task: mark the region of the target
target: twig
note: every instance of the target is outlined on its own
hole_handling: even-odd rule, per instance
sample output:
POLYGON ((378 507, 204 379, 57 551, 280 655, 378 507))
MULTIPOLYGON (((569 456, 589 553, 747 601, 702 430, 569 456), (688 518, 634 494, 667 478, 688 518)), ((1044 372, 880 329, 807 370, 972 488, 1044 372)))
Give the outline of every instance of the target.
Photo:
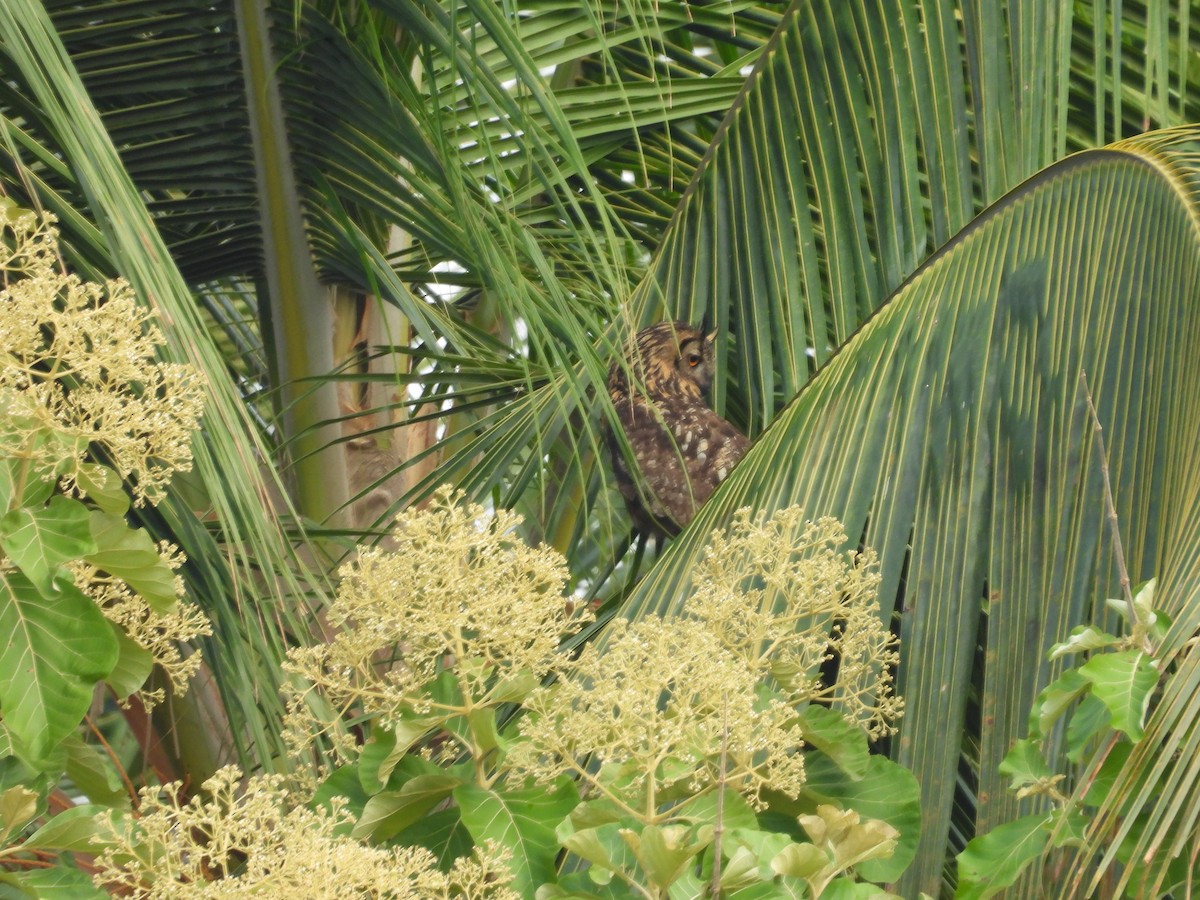
POLYGON ((1130 628, 1136 634, 1140 631, 1139 620, 1131 591, 1131 584, 1126 564, 1111 487, 1101 424, 1089 389, 1085 370, 1081 370, 1080 381, 1092 420, 1096 439, 1104 492, 1105 503, 1112 534, 1112 540, 1121 589, 1130 612, 1130 628))
POLYGON ((722 737, 717 786, 717 794, 715 806, 715 816, 712 847, 713 861, 709 895, 715 900, 720 897, 722 839, 724 828, 723 820, 724 794, 726 783, 727 753, 728 749, 728 723, 727 694, 723 697, 722 714, 722 737))

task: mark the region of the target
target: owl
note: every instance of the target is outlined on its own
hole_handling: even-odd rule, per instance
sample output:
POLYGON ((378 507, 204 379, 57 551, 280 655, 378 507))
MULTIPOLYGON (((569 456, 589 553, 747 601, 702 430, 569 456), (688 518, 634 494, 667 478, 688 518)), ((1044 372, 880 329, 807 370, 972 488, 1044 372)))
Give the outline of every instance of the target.
POLYGON ((629 350, 627 362, 614 364, 609 373, 608 390, 616 408, 618 421, 631 449, 638 471, 632 471, 619 438, 610 431, 609 438, 617 482, 637 530, 644 534, 674 535, 686 525, 750 447, 748 439, 709 407, 705 398, 713 379, 715 332, 706 336, 702 330, 682 322, 665 321, 639 332, 629 350))

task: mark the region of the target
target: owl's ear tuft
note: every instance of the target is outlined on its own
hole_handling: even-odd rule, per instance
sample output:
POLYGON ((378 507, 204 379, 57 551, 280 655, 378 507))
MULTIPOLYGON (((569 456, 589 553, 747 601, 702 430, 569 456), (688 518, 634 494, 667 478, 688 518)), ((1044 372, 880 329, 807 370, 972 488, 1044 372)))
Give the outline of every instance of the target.
POLYGON ((706 344, 714 344, 717 336, 718 336, 719 328, 714 328, 712 332, 705 336, 704 340, 706 344))

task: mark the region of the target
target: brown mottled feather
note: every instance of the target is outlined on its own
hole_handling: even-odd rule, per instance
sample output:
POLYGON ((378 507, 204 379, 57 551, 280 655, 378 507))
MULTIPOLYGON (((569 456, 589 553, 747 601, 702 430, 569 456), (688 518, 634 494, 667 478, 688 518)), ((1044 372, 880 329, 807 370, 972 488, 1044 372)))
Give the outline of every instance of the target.
POLYGON ((711 409, 705 399, 714 374, 713 337, 683 322, 663 322, 639 332, 624 363, 613 364, 607 383, 619 420, 640 471, 632 472, 619 439, 609 434, 617 482, 636 527, 643 533, 675 534, 686 525, 750 447, 748 439, 711 409))

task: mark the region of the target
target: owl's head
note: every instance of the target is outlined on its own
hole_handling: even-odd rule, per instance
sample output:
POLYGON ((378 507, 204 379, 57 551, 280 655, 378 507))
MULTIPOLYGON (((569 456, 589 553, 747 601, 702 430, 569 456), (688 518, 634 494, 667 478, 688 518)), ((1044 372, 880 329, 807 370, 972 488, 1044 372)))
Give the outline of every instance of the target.
POLYGON ((714 375, 714 346, 716 332, 705 335, 703 330, 681 321, 666 321, 642 330, 635 338, 636 358, 631 359, 634 377, 641 379, 650 398, 681 396, 703 397, 711 386, 714 375))

